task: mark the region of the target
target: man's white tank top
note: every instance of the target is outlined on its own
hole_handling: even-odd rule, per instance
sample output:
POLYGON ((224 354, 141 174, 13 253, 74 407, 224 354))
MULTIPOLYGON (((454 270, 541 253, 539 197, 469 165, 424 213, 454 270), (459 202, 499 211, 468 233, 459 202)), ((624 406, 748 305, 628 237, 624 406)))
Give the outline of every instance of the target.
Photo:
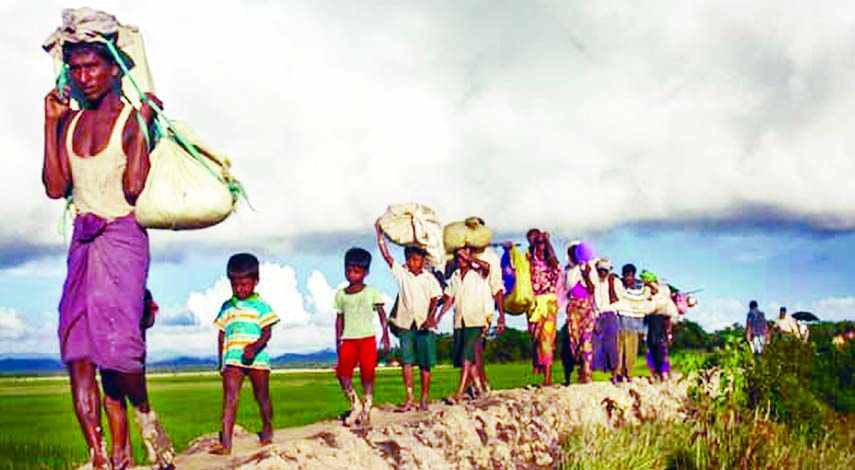
POLYGON ((75 153, 73 147, 73 136, 79 119, 83 111, 77 113, 72 120, 66 134, 66 147, 72 175, 73 187, 72 191, 74 204, 78 214, 91 213, 108 220, 113 220, 130 214, 135 209, 125 199, 123 187, 123 176, 128 160, 123 150, 122 137, 124 128, 132 107, 125 105, 115 122, 106 147, 96 155, 82 157, 75 153))

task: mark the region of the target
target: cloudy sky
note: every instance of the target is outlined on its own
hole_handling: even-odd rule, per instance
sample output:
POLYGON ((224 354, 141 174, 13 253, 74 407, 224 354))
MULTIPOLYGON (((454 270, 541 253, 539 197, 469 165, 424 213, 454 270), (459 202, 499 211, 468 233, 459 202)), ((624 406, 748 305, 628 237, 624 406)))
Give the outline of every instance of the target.
MULTIPOLYGON (((216 337, 209 323, 230 291, 222 275, 228 254, 251 249, 264 259, 262 291, 284 320, 274 333, 273 352, 317 350, 333 344, 331 298, 343 279, 341 253, 353 244, 373 247, 372 224, 389 203, 416 201, 432 206, 446 222, 478 214, 504 238, 517 239, 532 225, 550 230, 560 246, 571 237, 592 240, 600 254, 655 271, 683 288, 702 288, 699 305, 688 317, 711 329, 744 320, 746 302, 755 297, 769 314, 781 305, 811 309, 824 319, 855 319, 855 292, 848 281, 855 275, 855 132, 855 8, 849 2, 735 1, 712 2, 330 1, 88 2, 142 29, 157 91, 170 115, 189 122, 206 140, 229 155, 253 202, 216 228, 190 232, 150 231, 153 260, 149 284, 164 310, 149 338, 152 357, 213 354, 216 337)), ((64 275, 65 238, 59 230, 63 203, 46 199, 41 183, 42 99, 53 83, 51 61, 39 46, 58 25, 65 2, 0 1, 0 59, 7 64, 0 124, 6 183, 0 186, 0 354, 56 354, 56 308, 64 275)), ((392 297, 395 293, 390 274, 378 263, 369 279, 392 297)))

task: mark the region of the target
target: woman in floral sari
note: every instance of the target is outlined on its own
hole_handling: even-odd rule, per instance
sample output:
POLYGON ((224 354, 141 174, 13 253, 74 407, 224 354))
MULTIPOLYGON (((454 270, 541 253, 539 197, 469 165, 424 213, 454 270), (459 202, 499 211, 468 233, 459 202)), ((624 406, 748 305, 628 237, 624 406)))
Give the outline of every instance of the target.
POLYGON ((555 344, 558 305, 556 292, 560 276, 560 270, 559 263, 549 239, 549 234, 536 229, 530 229, 526 236, 529 243, 529 249, 527 255, 530 265, 532 285, 535 296, 535 305, 528 318, 528 327, 534 348, 533 361, 535 374, 544 374, 543 386, 552 386, 552 367, 555 344))
POLYGON ((580 383, 587 383, 591 381, 593 358, 593 346, 592 342, 597 313, 594 303, 594 287, 591 277, 591 260, 594 254, 587 244, 580 242, 570 246, 568 250, 568 263, 558 287, 559 304, 563 307, 567 314, 567 320, 566 329, 562 329, 562 334, 568 335, 563 338, 562 361, 564 363, 565 383, 569 385, 570 374, 575 366, 579 366, 578 378, 580 383))

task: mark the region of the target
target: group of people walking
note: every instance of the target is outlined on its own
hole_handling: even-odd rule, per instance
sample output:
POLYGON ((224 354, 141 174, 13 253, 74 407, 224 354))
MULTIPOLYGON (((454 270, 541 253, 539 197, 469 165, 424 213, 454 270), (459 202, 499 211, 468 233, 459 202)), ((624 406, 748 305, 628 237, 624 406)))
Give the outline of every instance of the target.
POLYGON ((670 371, 667 349, 672 319, 677 318, 679 314, 669 285, 649 271, 638 272, 633 263, 622 266, 620 277, 614 272, 611 261, 604 257, 594 257, 589 246, 581 242, 571 242, 567 249, 567 260, 562 268, 557 257, 548 232, 532 229, 527 232, 528 249, 526 255, 529 261, 535 304, 527 318, 528 330, 533 343, 533 363, 535 372, 543 375, 543 385, 553 385, 552 369, 556 340, 561 345, 560 357, 564 367, 564 383, 569 384, 573 370, 577 370, 580 383, 590 382, 593 370, 601 370, 611 374, 613 382, 630 381, 637 358, 640 336, 645 333, 651 371, 659 379, 665 379, 670 371), (561 329, 557 328, 559 315, 565 315, 566 320, 561 329))
MULTIPOLYGON (((68 273, 59 307, 59 341, 62 361, 67 365, 75 412, 87 443, 93 468, 126 468, 132 464, 127 405, 133 405, 150 459, 159 468, 173 468, 174 451, 148 401, 145 376, 145 334, 156 306, 146 288, 150 257, 147 231, 135 221, 134 206, 145 185, 149 173, 156 112, 163 105, 151 94, 137 111, 121 94, 122 70, 105 42, 64 42, 62 52, 71 82, 63 88, 53 90, 45 96, 45 140, 43 182, 49 198, 73 198, 76 216, 68 260, 68 273), (95 374, 100 374, 112 443, 111 453, 107 451, 101 425, 101 394, 95 374), (80 104, 80 110, 70 106, 72 98, 80 104)), ((353 248, 343 256, 347 286, 336 293, 336 374, 352 408, 345 420, 346 424, 370 423, 377 349, 372 318, 377 314, 382 328, 381 344, 388 347, 390 331, 399 339, 405 397, 399 411, 428 407, 432 369, 436 364, 435 327, 449 310, 454 308, 454 362, 461 370, 457 392, 447 401, 463 400, 469 387, 487 394, 489 386, 483 361, 486 334, 497 311, 496 330, 499 334, 505 329, 504 290, 499 256, 494 250, 465 246, 455 249, 449 271, 439 274, 425 267, 426 251, 416 245, 405 248, 403 264, 391 257, 382 231, 377 227, 378 248, 398 284, 398 299, 388 321, 379 291, 365 283, 371 264, 371 254, 363 248, 353 248), (364 397, 355 394, 352 377, 359 365, 364 397), (422 387, 417 401, 414 389, 414 370, 418 367, 422 387)), ((567 265, 561 267, 547 232, 535 229, 526 233, 534 303, 527 317, 534 353, 533 369, 551 386, 556 336, 560 335, 566 383, 572 369, 578 366, 580 382, 590 381, 594 367, 611 372, 614 381, 629 380, 635 362, 640 332, 647 326, 647 341, 657 377, 667 376, 667 332, 669 319, 676 316, 666 283, 642 272, 638 279, 634 265, 625 265, 619 278, 606 258, 582 259, 579 244, 569 247, 567 265), (565 328, 558 330, 558 316, 567 313, 565 328)), ((278 317, 254 291, 259 279, 258 260, 248 253, 233 256, 226 267, 234 295, 224 303, 215 323, 220 331, 218 353, 224 389, 222 442, 215 452, 229 454, 237 399, 244 376, 250 378, 263 420, 262 444, 272 440, 272 407, 268 388, 270 364, 265 348, 278 317)))
POLYGON ((804 322, 800 322, 788 313, 786 306, 780 306, 778 318, 774 322, 774 326, 769 325, 763 311, 759 310, 758 302, 752 299, 749 303, 749 310, 746 316, 746 339, 752 352, 758 356, 762 355, 766 345, 769 341, 774 333, 804 341, 808 340, 810 332, 808 325, 804 322))
MULTIPOLYGON (((403 263, 396 261, 390 252, 381 226, 376 224, 377 246, 396 281, 398 296, 387 320, 382 300, 377 289, 364 283, 371 267, 371 253, 363 248, 353 247, 344 254, 344 269, 348 285, 336 293, 336 342, 338 354, 336 374, 352 409, 342 418, 347 425, 369 423, 373 397, 373 381, 377 358, 377 345, 372 322, 375 315, 380 318, 382 346, 389 347, 389 331, 399 339, 405 400, 396 410, 427 409, 430 397, 431 371, 437 362, 435 329, 446 313, 453 308, 453 362, 460 370, 457 392, 444 400, 450 404, 463 399, 470 393, 486 393, 490 390, 483 359, 487 333, 497 312, 496 331, 500 335, 505 329, 504 289, 500 258, 493 249, 464 246, 455 249, 444 273, 433 269, 426 262, 429 253, 417 246, 405 246, 403 263), (352 378, 358 364, 364 393, 361 400, 354 389, 352 378), (413 371, 417 366, 420 372, 421 386, 418 403, 415 396, 413 371)), ((581 383, 590 382, 594 368, 611 373, 613 382, 630 381, 637 358, 640 337, 645 331, 649 365, 654 376, 661 380, 669 375, 668 346, 672 318, 679 316, 669 285, 647 270, 638 274, 634 264, 623 265, 620 277, 612 272, 612 263, 606 258, 593 258, 588 245, 578 242, 569 244, 567 263, 561 267, 548 232, 534 229, 527 231, 528 248, 525 256, 529 266, 534 302, 526 317, 531 342, 534 372, 543 376, 542 386, 553 385, 552 373, 556 342, 560 342, 566 385, 575 368, 581 383), (559 314, 567 316, 564 326, 558 329, 559 314)))

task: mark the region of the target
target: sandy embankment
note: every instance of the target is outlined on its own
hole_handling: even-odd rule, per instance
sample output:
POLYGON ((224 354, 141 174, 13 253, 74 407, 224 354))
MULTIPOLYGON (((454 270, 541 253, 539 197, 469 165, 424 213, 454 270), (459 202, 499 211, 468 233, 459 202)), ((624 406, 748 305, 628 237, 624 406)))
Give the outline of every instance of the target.
POLYGON ((338 469, 369 468, 547 468, 556 466, 563 452, 560 445, 573 428, 603 426, 649 419, 674 420, 682 418, 680 410, 686 395, 687 381, 655 384, 639 379, 632 383, 619 386, 601 383, 531 390, 511 390, 495 392, 489 397, 452 406, 434 405, 427 412, 394 413, 388 408, 376 410, 372 427, 364 429, 349 429, 332 420, 303 427, 275 431, 274 444, 261 448, 255 436, 242 432, 236 438, 233 456, 228 457, 212 456, 207 451, 216 443, 216 435, 207 435, 196 440, 176 462, 179 469, 239 468, 244 469, 315 468, 338 469))

